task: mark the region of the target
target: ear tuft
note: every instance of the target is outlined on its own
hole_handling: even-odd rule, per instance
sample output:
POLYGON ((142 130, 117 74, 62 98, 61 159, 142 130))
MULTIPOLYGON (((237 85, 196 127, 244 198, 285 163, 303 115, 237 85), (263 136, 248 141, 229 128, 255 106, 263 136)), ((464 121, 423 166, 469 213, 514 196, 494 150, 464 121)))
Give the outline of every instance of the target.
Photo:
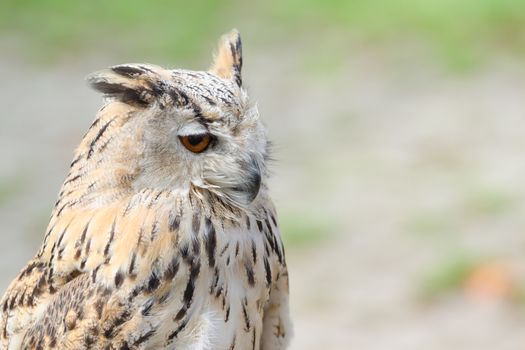
POLYGON ((161 90, 162 80, 160 74, 162 68, 150 65, 134 64, 125 64, 116 66, 93 73, 87 77, 87 81, 92 88, 103 93, 109 97, 114 98, 126 103, 142 105, 142 106, 150 104, 157 97, 161 94, 161 90))
POLYGON ((242 85, 241 68, 242 70, 242 46, 239 32, 235 28, 232 31, 222 36, 219 42, 218 49, 211 67, 209 71, 222 78, 234 80, 239 87, 242 85))

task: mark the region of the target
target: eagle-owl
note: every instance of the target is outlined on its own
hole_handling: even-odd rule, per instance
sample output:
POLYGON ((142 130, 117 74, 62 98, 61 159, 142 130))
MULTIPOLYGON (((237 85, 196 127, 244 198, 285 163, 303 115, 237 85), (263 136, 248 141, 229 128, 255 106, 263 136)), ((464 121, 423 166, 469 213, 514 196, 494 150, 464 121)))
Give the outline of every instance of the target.
POLYGON ((0 343, 2 349, 285 349, 291 333, 288 304, 288 274, 275 211, 268 194, 267 179, 268 142, 255 105, 251 104, 242 86, 241 73, 242 60, 240 35, 234 30, 221 38, 213 64, 208 71, 170 70, 147 64, 124 64, 88 76, 88 82, 105 96, 105 103, 78 147, 60 192, 40 249, 9 287, 1 302, 0 343))

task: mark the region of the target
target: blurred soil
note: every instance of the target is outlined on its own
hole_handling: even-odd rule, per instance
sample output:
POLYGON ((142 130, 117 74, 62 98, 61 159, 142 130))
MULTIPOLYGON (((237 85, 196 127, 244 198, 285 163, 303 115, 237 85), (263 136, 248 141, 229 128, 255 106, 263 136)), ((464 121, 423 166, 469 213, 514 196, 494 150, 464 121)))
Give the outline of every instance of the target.
MULTIPOLYGON (((510 59, 502 58, 473 72, 455 75, 423 58, 404 58, 401 49, 398 62, 386 61, 380 51, 368 50, 348 54, 348 60, 327 75, 319 76, 297 63, 306 48, 284 47, 271 52, 247 52, 244 77, 275 143, 272 190, 282 220, 289 220, 289 230, 316 227, 311 237, 287 239, 293 314, 295 322, 294 350, 399 349, 436 349, 517 350, 525 347, 525 292, 525 155, 525 70, 510 59)), ((93 118, 102 99, 84 85, 83 78, 89 72, 121 61, 87 58, 77 65, 41 68, 6 57, 0 59, 0 73, 4 86, 0 99, 3 110, 0 120, 0 215, 2 243, 0 250, 0 284, 2 291, 39 246, 51 209, 76 145, 93 118)))

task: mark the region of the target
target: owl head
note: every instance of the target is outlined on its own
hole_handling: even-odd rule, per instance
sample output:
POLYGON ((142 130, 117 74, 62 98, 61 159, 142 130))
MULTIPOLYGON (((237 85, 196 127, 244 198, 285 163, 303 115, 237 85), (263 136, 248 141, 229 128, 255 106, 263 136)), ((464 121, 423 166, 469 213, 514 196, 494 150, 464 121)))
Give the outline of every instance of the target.
POLYGON ((119 65, 90 75, 87 80, 93 88, 103 93, 107 101, 101 113, 106 116, 106 121, 115 125, 109 145, 102 150, 98 156, 107 167, 107 171, 119 171, 130 191, 138 191, 147 188, 188 191, 201 196, 211 196, 235 207, 246 208, 253 202, 264 185, 266 174, 267 143, 264 129, 259 119, 256 107, 250 102, 241 82, 242 52, 239 33, 234 30, 221 38, 213 63, 208 71, 193 71, 181 69, 167 69, 147 64, 129 64, 119 65), (112 122, 113 117, 119 119, 112 122))

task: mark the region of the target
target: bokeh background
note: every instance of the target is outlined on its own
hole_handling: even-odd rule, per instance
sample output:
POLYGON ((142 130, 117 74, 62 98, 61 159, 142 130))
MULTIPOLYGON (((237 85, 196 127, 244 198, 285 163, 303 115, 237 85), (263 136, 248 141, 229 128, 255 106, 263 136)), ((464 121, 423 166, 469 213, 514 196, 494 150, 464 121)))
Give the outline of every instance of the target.
POLYGON ((83 79, 89 72, 118 63, 143 62, 193 69, 207 68, 217 38, 234 26, 241 30, 244 46, 244 81, 259 107, 275 146, 272 187, 287 248, 295 333, 292 350, 397 349, 500 349, 524 349, 525 340, 525 0, 393 0, 141 1, 1 0, 0 5, 0 160, 0 286, 2 291, 39 246, 53 204, 76 146, 101 103, 101 97, 87 88, 83 79))

